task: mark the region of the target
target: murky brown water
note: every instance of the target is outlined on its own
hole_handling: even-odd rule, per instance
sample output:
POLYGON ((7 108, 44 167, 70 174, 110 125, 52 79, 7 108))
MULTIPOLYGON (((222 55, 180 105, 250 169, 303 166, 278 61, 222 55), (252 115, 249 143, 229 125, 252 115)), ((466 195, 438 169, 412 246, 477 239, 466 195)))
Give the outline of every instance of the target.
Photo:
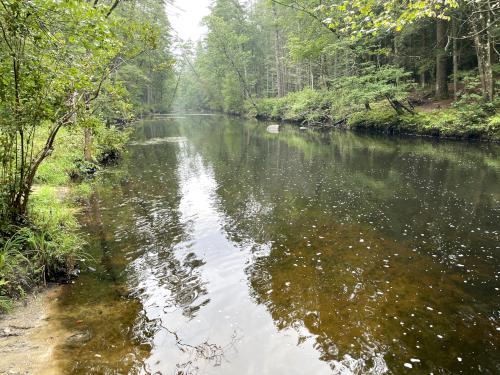
POLYGON ((445 374, 500 373, 500 184, 500 147, 493 145, 377 137, 339 132, 324 135, 286 127, 278 134, 267 134, 265 124, 215 116, 188 117, 141 123, 124 164, 105 175, 83 219, 89 243, 88 250, 97 260, 97 271, 84 272, 74 285, 67 287, 56 318, 80 336, 57 350, 56 356, 65 374, 383 374, 424 373, 445 374))

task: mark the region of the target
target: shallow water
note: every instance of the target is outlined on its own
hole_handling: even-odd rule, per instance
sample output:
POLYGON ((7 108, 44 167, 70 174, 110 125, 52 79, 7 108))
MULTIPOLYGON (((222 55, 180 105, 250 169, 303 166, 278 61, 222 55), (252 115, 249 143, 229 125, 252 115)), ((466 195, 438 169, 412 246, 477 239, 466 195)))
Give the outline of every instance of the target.
POLYGON ((266 133, 266 124, 216 116, 186 116, 139 123, 124 164, 105 173, 81 220, 88 238, 87 251, 96 259, 98 269, 83 271, 81 277, 65 289, 54 318, 85 338, 59 347, 55 355, 64 374, 336 374, 430 373, 439 374, 500 373, 500 185, 500 148, 496 145, 378 137, 342 132, 322 134, 285 127, 277 134, 266 133))

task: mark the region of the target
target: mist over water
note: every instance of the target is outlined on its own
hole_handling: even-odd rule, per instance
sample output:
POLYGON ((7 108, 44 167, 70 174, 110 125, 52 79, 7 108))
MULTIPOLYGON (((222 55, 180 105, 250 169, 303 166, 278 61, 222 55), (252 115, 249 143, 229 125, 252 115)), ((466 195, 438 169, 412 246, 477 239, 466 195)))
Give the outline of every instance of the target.
POLYGON ((68 329, 89 335, 83 343, 59 347, 56 355, 65 373, 208 374, 401 374, 412 368, 417 373, 500 373, 500 240, 499 146, 458 142, 436 142, 423 139, 386 138, 343 132, 320 134, 285 125, 277 135, 266 132, 266 124, 221 116, 183 116, 140 122, 124 163, 105 174, 81 219, 88 238, 87 250, 97 261, 97 270, 85 270, 75 284, 67 287, 60 302, 59 317, 68 329))

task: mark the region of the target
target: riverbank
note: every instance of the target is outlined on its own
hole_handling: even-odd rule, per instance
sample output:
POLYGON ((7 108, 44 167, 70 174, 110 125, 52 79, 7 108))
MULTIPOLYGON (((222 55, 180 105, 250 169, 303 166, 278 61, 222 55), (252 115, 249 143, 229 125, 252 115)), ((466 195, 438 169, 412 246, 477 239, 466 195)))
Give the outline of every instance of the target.
MULTIPOLYGON (((90 260, 83 250, 84 241, 79 234, 79 225, 75 216, 81 205, 87 201, 91 193, 93 180, 100 169, 105 167, 111 162, 120 158, 129 135, 128 131, 111 127, 94 132, 92 161, 85 161, 83 144, 84 134, 83 129, 71 130, 62 129, 53 153, 40 167, 36 176, 30 197, 27 216, 21 221, 15 223, 6 216, 0 216, 0 314, 8 312, 17 300, 23 300, 27 294, 48 282, 65 283, 78 273, 77 268, 79 262, 90 260)), ((43 142, 43 138, 35 139, 35 144, 43 142)))
POLYGON ((0 374, 12 375, 21 374, 41 374, 54 375, 59 373, 52 356, 55 348, 66 339, 67 333, 61 328, 57 322, 49 319, 61 292, 61 288, 55 285, 31 294, 25 300, 16 302, 10 313, 0 317, 0 351, 2 355, 0 359, 0 374))
POLYGON ((357 112, 350 117, 347 121, 347 127, 352 130, 357 131, 367 131, 388 134, 395 134, 425 136, 439 138, 447 138, 467 140, 476 140, 498 142, 500 141, 500 115, 497 114, 490 117, 484 117, 477 121, 473 121, 467 118, 464 118, 460 112, 454 109, 447 109, 435 110, 429 113, 421 112, 418 111, 414 114, 399 114, 389 109, 379 108, 369 111, 357 112))
POLYGON ((255 106, 247 104, 244 115, 265 120, 288 122, 316 128, 326 129, 335 127, 357 131, 372 132, 387 134, 427 136, 438 138, 471 139, 496 142, 500 141, 500 114, 493 103, 482 104, 478 101, 474 102, 457 101, 453 103, 449 100, 436 102, 416 100, 404 104, 405 108, 397 112, 386 100, 362 106, 337 106, 331 92, 326 91, 304 90, 279 98, 258 99, 255 106))

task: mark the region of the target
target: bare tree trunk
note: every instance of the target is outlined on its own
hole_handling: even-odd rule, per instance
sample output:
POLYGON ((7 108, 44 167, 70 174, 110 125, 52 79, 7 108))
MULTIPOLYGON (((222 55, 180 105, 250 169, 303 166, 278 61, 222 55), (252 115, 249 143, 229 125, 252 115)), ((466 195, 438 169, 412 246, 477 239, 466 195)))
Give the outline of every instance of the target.
POLYGON ((281 48, 279 32, 276 27, 275 34, 275 61, 276 65, 277 87, 277 96, 282 98, 285 94, 284 83, 284 75, 282 63, 281 48))
POLYGON ((85 128, 84 131, 84 159, 89 162, 93 162, 92 153, 92 130, 89 128, 85 128))
POLYGON ((278 28, 277 21, 277 15, 276 8, 273 2, 272 7, 273 14, 276 21, 275 26, 274 24, 275 30, 275 62, 276 66, 277 86, 277 96, 282 97, 286 95, 285 88, 285 76, 283 64, 282 47, 282 42, 280 32, 278 28))
POLYGON ((458 32, 457 23, 455 19, 454 18, 452 22, 453 34, 452 48, 453 50, 453 84, 454 98, 457 99, 458 95, 458 75, 459 61, 458 63, 459 58, 458 53, 459 53, 458 48, 458 32))
POLYGON ((265 96, 266 98, 269 97, 269 67, 266 63, 266 94, 265 96))
POLYGON ((491 46, 489 40, 480 35, 480 32, 477 26, 474 26, 474 43, 476 51, 479 72, 483 96, 485 100, 491 100, 494 94, 493 85, 493 77, 491 59, 491 46))
POLYGON ((312 67, 312 63, 313 62, 309 61, 310 80, 310 83, 311 89, 314 89, 314 73, 312 67))
POLYGON ((447 28, 446 21, 442 19, 437 19, 436 22, 436 83, 435 94, 436 98, 443 99, 448 97, 447 74, 447 58, 445 49, 446 45, 446 30, 447 28))
POLYGON ((468 19, 470 20, 477 60, 480 77, 482 93, 485 100, 492 100, 495 94, 494 89, 494 82, 492 64, 493 60, 492 55, 493 38, 491 34, 495 20, 493 6, 489 0, 479 0, 472 3, 472 16, 468 19))

